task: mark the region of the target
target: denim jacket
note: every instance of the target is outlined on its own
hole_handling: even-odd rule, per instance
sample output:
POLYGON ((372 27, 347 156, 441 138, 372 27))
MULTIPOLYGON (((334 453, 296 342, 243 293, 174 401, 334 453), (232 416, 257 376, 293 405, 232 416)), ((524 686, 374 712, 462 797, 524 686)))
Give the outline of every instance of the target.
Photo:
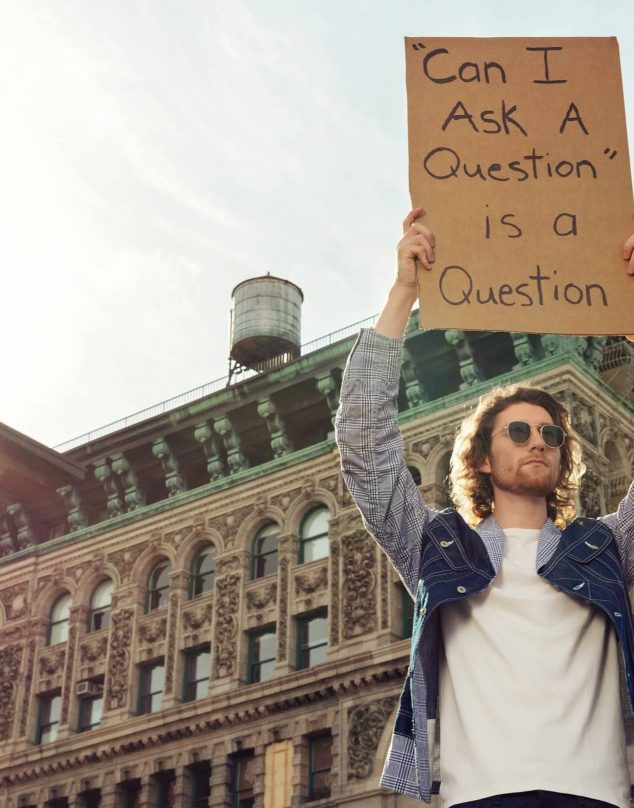
MULTIPOLYGON (((431 800, 432 762, 436 755, 436 724, 438 693, 439 606, 451 600, 469 597, 487 588, 501 567, 505 534, 491 516, 472 530, 453 508, 438 512, 426 506, 404 463, 402 438, 397 423, 397 400, 403 342, 363 330, 351 353, 343 380, 336 428, 344 478, 368 529, 390 558, 415 601, 414 625, 408 674, 403 688, 381 784, 388 789, 427 801, 431 800)), ((616 512, 599 520, 576 518, 562 534, 549 519, 542 529, 537 551, 537 571, 546 581, 575 597, 589 601, 605 612, 618 635, 623 676, 622 697, 627 734, 634 694, 634 633, 627 589, 634 581, 632 546, 634 535, 634 483, 616 512)))

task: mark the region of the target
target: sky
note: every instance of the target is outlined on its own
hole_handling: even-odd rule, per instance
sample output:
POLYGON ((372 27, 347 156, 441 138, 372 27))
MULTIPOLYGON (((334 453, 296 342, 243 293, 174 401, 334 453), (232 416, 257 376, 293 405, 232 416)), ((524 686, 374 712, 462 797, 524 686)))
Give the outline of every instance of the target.
POLYGON ((2 380, 0 384, 0 421, 51 447, 228 374, 230 292, 241 280, 268 273, 293 281, 304 291, 301 339, 304 343, 369 317, 379 311, 394 274, 394 250, 409 206, 403 36, 618 36, 629 133, 634 132, 634 17, 630 0, 499 1, 495 0, 392 0, 388 2, 345 0, 0 0, 0 243, 2 380))

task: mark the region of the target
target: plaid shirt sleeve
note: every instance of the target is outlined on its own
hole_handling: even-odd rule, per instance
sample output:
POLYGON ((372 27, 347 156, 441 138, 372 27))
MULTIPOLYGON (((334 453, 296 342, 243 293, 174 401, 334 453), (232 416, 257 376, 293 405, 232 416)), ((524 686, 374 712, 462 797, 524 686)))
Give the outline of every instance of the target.
POLYGON ((613 529, 623 569, 625 581, 628 587, 634 586, 634 481, 630 486, 628 492, 618 506, 616 513, 610 514, 602 518, 613 529))
POLYGON ((350 354, 342 382, 339 408, 335 424, 344 480, 362 515, 366 527, 389 557, 412 595, 416 592, 419 571, 423 531, 436 512, 424 505, 420 492, 406 467, 403 456, 403 441, 397 422, 397 408, 403 341, 383 336, 370 329, 363 329, 350 354))

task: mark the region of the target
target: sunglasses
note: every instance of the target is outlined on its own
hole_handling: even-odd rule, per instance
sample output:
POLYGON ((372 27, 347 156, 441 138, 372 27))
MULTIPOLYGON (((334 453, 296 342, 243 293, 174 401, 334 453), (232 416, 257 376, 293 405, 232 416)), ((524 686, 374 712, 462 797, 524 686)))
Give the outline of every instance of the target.
MULTIPOLYGON (((493 434, 491 438, 495 437, 503 432, 507 433, 509 438, 517 445, 524 445, 528 443, 530 439, 533 425, 524 421, 513 421, 508 424, 501 430, 497 433, 493 434)), ((545 445, 550 448, 558 448, 562 446, 565 440, 566 435, 562 427, 554 424, 546 424, 540 425, 534 424, 535 428, 538 430, 545 445)))

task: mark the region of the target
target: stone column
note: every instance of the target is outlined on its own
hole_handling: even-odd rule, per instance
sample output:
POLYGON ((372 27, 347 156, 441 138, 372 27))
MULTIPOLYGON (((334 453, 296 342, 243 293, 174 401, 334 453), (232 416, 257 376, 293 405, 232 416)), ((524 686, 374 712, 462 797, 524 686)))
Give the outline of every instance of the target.
POLYGON ((162 709, 167 709, 175 705, 180 699, 181 690, 177 687, 180 680, 180 672, 177 668, 180 659, 178 638, 180 634, 178 627, 180 623, 180 605, 186 600, 189 576, 187 572, 176 572, 170 574, 170 583, 169 606, 167 616, 165 666, 165 676, 162 709))
POLYGON ((276 675, 281 676, 290 673, 294 668, 294 663, 292 647, 292 639, 289 635, 290 619, 290 592, 292 572, 297 556, 296 537, 290 534, 278 538, 278 570, 276 639, 277 643, 276 656, 276 675))

